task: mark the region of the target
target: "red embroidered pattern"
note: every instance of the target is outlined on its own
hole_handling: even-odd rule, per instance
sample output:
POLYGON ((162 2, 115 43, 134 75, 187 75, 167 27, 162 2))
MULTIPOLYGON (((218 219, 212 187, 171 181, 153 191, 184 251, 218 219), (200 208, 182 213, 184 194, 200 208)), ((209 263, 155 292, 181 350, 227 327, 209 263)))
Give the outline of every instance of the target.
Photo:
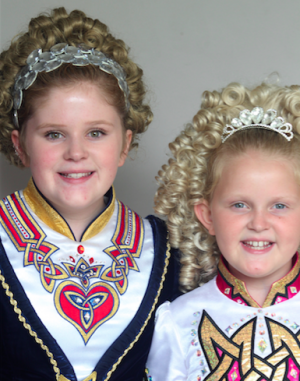
POLYGON ((24 267, 34 265, 39 274, 43 286, 48 292, 53 293, 57 280, 67 279, 60 283, 55 291, 54 302, 57 310, 61 316, 72 324, 78 331, 86 343, 98 327, 114 316, 118 309, 120 303, 118 293, 122 295, 126 292, 128 285, 128 275, 130 270, 139 271, 135 260, 140 257, 144 238, 144 228, 142 219, 127 207, 118 201, 118 214, 115 232, 111 240, 112 245, 103 251, 112 259, 112 264, 102 272, 103 265, 93 265, 93 260, 87 261, 80 256, 76 261, 74 257, 70 258, 71 263, 63 262, 65 268, 52 262, 51 255, 60 248, 46 241, 46 235, 28 211, 18 192, 0 201, 0 222, 18 251, 24 253, 24 267), (90 285, 90 281, 94 278, 107 282, 98 281, 90 285), (75 283, 72 278, 80 283, 75 283))

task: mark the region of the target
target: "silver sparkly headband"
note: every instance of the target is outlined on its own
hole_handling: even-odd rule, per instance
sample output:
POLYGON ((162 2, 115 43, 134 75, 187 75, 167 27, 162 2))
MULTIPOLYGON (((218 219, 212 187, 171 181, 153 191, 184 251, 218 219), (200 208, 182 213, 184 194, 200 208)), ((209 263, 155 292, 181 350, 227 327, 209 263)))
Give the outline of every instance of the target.
POLYGON ((69 45, 65 43, 60 43, 51 47, 50 51, 42 52, 42 49, 35 50, 28 56, 26 65, 22 68, 16 77, 13 92, 13 105, 14 111, 13 118, 15 126, 19 129, 18 116, 18 111, 21 107, 23 96, 23 91, 29 88, 35 81, 39 72, 49 72, 54 70, 61 66, 64 63, 70 63, 75 66, 85 66, 91 64, 97 66, 103 71, 114 76, 117 80, 120 88, 124 94, 127 112, 130 106, 129 99, 129 91, 126 79, 126 75, 123 69, 118 63, 101 52, 84 44, 79 44, 77 47, 69 45))
POLYGON ((277 111, 273 109, 270 109, 265 112, 261 107, 256 107, 251 111, 246 109, 240 112, 239 118, 235 118, 231 120, 231 125, 226 125, 223 130, 223 133, 221 137, 222 143, 223 143, 232 135, 236 132, 242 130, 254 128, 267 129, 276 132, 280 134, 289 141, 293 138, 292 126, 290 123, 286 123, 282 117, 277 117, 277 111))

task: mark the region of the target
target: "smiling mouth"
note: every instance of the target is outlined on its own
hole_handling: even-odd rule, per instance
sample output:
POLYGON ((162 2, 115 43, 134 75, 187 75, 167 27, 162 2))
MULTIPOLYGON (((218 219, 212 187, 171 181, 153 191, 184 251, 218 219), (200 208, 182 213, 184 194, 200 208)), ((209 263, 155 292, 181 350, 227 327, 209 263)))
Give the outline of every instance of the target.
POLYGON ((64 173, 60 173, 61 176, 68 178, 78 179, 84 177, 90 176, 93 173, 91 172, 88 172, 84 173, 67 173, 69 174, 64 173))
POLYGON ((269 247, 273 244, 273 242, 267 241, 243 241, 243 244, 252 249, 257 250, 263 250, 269 247))

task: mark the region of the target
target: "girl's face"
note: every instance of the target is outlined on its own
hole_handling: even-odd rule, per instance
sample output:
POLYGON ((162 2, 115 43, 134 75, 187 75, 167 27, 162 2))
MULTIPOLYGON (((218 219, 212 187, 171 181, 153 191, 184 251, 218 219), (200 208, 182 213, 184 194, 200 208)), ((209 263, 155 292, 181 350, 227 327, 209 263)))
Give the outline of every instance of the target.
POLYGON ((219 182, 216 187, 210 204, 204 201, 195 207, 195 212, 200 221, 208 230, 211 235, 215 235, 220 251, 229 264, 229 268, 232 274, 246 283, 250 280, 259 282, 263 281, 270 286, 288 273, 292 266, 292 259, 300 244, 300 187, 295 178, 295 169, 292 163, 285 158, 278 156, 270 156, 258 151, 250 150, 243 155, 226 159, 219 182))
POLYGON ((48 200, 65 218, 71 215, 76 218, 82 215, 94 217, 105 207, 103 197, 114 181, 118 167, 123 165, 129 149, 131 138, 131 131, 124 131, 120 117, 114 106, 108 104, 98 87, 88 82, 82 82, 68 88, 64 87, 51 89, 48 96, 36 105, 36 109, 33 115, 25 124, 25 144, 26 154, 22 151, 18 131, 14 131, 12 135, 13 142, 19 152, 20 158, 25 166, 30 167, 34 181, 40 191, 48 200))

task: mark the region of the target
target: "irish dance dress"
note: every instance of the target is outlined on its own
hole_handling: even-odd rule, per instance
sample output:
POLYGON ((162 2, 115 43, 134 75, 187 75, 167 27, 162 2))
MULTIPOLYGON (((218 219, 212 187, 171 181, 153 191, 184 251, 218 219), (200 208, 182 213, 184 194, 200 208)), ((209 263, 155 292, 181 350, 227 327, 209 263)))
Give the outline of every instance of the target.
POLYGON ((87 227, 78 243, 66 222, 47 202, 31 180, 24 191, 19 191, 3 199, 0 205, 0 381, 17 381, 52 380, 66 381, 143 380, 144 366, 151 342, 155 310, 163 302, 174 298, 177 293, 177 265, 167 246, 166 230, 163 222, 152 216, 144 220, 116 199, 113 188, 108 192, 106 209, 87 227))
POLYGON ((263 306, 259 306, 248 293, 244 283, 233 276, 228 270, 222 260, 220 261, 218 275, 212 280, 203 286, 178 298, 173 303, 165 302, 158 310, 154 336, 147 364, 148 379, 154 381, 204 381, 224 380, 228 381, 277 380, 298 381, 300 377, 300 280, 299 272, 300 263, 298 254, 295 254, 293 269, 283 278, 273 284, 263 306))

